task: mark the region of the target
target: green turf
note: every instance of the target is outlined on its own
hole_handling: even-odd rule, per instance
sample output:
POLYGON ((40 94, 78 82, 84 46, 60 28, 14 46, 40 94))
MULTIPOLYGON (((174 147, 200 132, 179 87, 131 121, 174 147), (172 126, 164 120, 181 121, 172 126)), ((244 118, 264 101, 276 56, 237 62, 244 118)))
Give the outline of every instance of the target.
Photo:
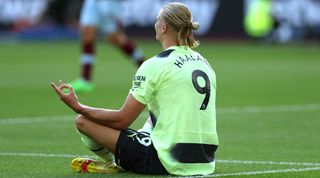
MULTIPOLYGON (((220 42, 204 41, 198 50, 209 60, 217 74, 218 85, 217 98, 218 116, 217 114, 218 131, 221 143, 217 153, 216 176, 266 177, 320 177, 320 133, 319 129, 320 121, 320 55, 319 44, 297 44, 285 45, 263 44, 243 42, 220 42)), ((69 165, 73 155, 88 155, 93 156, 81 143, 74 127, 73 118, 75 114, 61 103, 50 86, 50 82, 59 80, 70 81, 79 76, 79 48, 77 42, 19 42, 10 44, 0 43, 0 109, 0 177, 142 177, 131 173, 112 175, 85 175, 72 173, 69 165), (18 154, 18 156, 9 155, 9 153, 18 154)), ((116 49, 104 43, 99 42, 98 53, 94 74, 94 82, 96 86, 94 92, 86 94, 79 94, 80 101, 86 104, 99 107, 117 108, 121 107, 131 85, 131 81, 136 69, 135 65, 116 49)), ((151 57, 161 51, 160 45, 149 40, 141 40, 137 42, 145 52, 147 57, 151 57)), ((137 128, 141 126, 145 118, 140 116, 132 127, 137 128)))

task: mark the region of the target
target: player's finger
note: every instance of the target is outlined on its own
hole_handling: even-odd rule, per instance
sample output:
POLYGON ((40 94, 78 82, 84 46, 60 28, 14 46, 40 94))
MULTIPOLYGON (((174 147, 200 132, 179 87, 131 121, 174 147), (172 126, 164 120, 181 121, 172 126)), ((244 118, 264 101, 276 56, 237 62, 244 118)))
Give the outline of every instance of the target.
POLYGON ((59 88, 61 90, 68 88, 66 85, 66 84, 63 83, 62 80, 59 80, 58 84, 59 83, 58 89, 59 88))
POLYGON ((62 93, 60 89, 56 86, 54 82, 51 82, 51 85, 58 94, 61 95, 62 93))
POLYGON ((59 86, 60 88, 63 84, 62 80, 59 80, 59 86))
POLYGON ((67 85, 65 84, 61 84, 59 87, 60 90, 64 89, 68 89, 67 85))
POLYGON ((70 92, 71 94, 75 95, 74 91, 71 85, 69 84, 67 84, 66 87, 70 92))

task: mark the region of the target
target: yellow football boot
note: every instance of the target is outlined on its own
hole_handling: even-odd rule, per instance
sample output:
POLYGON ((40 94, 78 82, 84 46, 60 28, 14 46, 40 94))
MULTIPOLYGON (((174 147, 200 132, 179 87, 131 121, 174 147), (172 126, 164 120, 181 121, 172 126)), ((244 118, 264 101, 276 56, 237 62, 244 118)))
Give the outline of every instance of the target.
POLYGON ((89 173, 111 173, 111 174, 115 173, 124 172, 124 170, 119 166, 118 166, 113 162, 111 163, 101 162, 88 158, 74 158, 71 163, 71 167, 74 172, 89 173))

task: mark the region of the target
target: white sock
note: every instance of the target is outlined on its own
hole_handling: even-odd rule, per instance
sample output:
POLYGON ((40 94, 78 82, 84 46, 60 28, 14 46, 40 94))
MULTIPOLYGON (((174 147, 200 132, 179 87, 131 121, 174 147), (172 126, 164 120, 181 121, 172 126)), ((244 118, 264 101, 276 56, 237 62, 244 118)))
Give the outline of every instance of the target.
POLYGON ((141 129, 138 130, 138 132, 145 132, 150 133, 153 127, 153 126, 150 116, 146 121, 144 125, 141 129))
POLYGON ((94 140, 78 131, 81 137, 81 139, 85 146, 94 153, 105 161, 108 162, 114 162, 115 160, 114 155, 107 149, 103 147, 103 146, 96 142, 94 140))
POLYGON ((142 52, 139 48, 135 48, 134 53, 133 51, 132 57, 136 62, 140 62, 141 59, 143 59, 143 56, 142 52))
POLYGON ((94 64, 95 60, 96 56, 95 58, 95 55, 91 54, 87 54, 83 53, 80 58, 80 59, 81 64, 94 64))

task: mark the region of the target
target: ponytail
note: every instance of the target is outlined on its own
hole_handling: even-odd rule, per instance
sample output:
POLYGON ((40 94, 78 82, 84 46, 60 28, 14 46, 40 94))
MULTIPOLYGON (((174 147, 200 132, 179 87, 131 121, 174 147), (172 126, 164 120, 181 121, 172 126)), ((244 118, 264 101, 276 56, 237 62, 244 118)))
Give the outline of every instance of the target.
POLYGON ((199 23, 197 22, 192 22, 192 16, 191 12, 187 6, 181 3, 175 2, 174 3, 170 3, 166 6, 163 8, 163 12, 162 14, 164 18, 164 19, 171 27, 177 31, 177 41, 178 41, 180 45, 184 45, 189 47, 192 48, 199 46, 199 41, 196 41, 192 32, 199 29, 199 23))

